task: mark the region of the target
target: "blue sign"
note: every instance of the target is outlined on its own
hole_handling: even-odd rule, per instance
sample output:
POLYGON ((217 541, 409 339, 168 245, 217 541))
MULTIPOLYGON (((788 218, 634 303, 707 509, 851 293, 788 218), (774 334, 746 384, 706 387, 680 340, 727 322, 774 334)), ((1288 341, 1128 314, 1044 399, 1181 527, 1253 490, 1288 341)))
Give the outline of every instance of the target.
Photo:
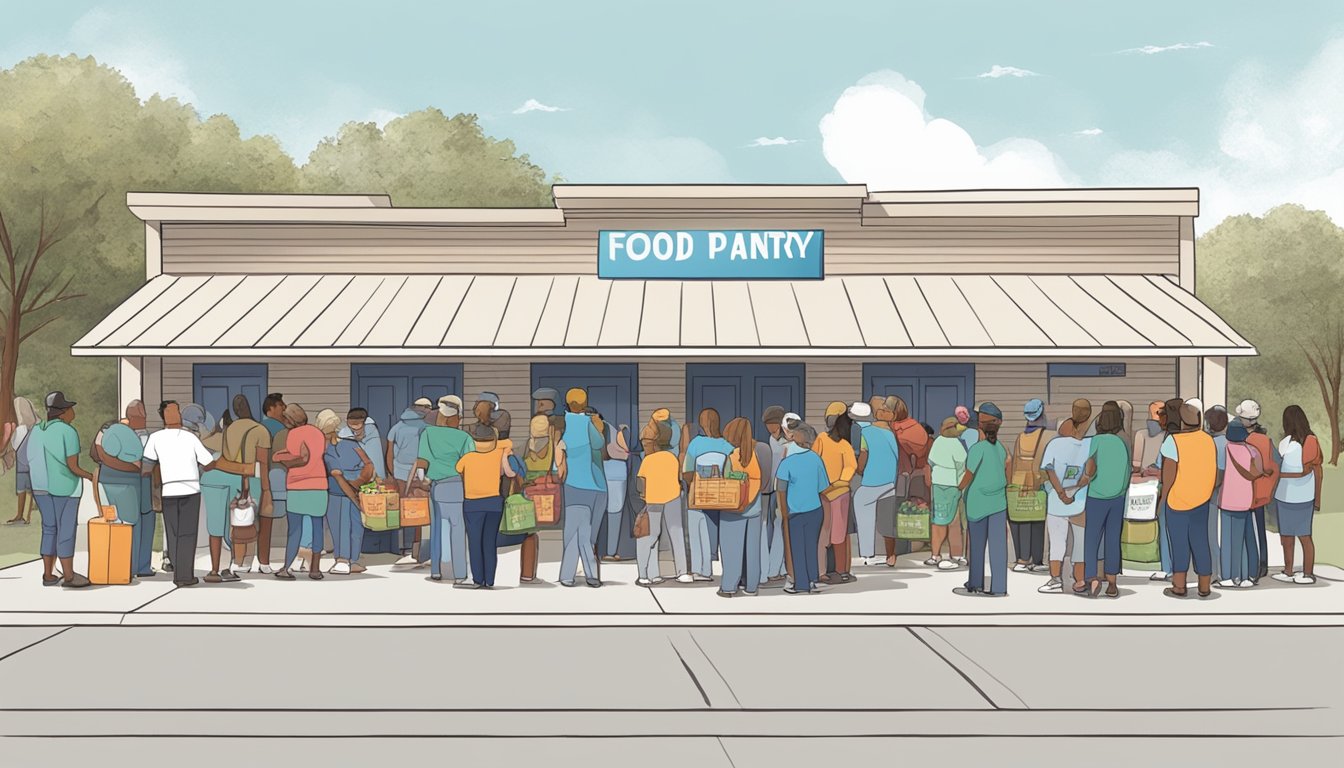
POLYGON ((599 234, 598 277, 605 279, 644 279, 789 280, 822 279, 824 230, 601 230, 599 234))

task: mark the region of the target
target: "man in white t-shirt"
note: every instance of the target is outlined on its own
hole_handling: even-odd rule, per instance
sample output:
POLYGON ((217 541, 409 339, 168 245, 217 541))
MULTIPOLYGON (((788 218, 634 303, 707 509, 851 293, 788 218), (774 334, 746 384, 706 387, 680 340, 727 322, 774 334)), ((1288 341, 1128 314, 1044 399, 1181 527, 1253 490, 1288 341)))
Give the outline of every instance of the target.
POLYGON ((176 401, 164 401, 158 410, 166 428, 150 435, 144 447, 144 472, 156 471, 162 488, 162 509, 166 532, 165 543, 169 560, 174 564, 174 583, 179 586, 192 586, 199 582, 194 576, 194 557, 198 532, 201 498, 200 478, 202 472, 213 468, 215 460, 196 434, 183 428, 180 407, 176 401))
POLYGON ((1038 591, 1044 593, 1059 593, 1063 592, 1062 567, 1066 552, 1071 552, 1075 592, 1084 588, 1084 529, 1082 515, 1085 511, 1087 488, 1075 490, 1083 476, 1090 448, 1090 439, 1085 437, 1093 408, 1087 399, 1078 399, 1073 402, 1071 418, 1061 422, 1058 435, 1047 443, 1040 466, 1046 474, 1050 486, 1047 490, 1047 526, 1050 579, 1038 591), (1067 546, 1072 535, 1072 547, 1067 546))

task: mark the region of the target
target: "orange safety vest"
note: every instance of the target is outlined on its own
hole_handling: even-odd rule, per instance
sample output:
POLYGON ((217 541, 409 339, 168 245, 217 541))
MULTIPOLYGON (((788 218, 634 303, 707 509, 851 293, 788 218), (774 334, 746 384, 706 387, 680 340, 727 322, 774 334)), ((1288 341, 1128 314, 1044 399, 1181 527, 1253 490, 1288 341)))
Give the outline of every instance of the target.
POLYGON ((1170 509, 1178 511, 1189 511, 1208 503, 1212 496, 1215 487, 1217 470, 1216 455, 1216 446, 1212 437, 1206 431, 1198 431, 1173 434, 1177 451, 1178 466, 1176 476, 1168 495, 1167 504, 1170 509))

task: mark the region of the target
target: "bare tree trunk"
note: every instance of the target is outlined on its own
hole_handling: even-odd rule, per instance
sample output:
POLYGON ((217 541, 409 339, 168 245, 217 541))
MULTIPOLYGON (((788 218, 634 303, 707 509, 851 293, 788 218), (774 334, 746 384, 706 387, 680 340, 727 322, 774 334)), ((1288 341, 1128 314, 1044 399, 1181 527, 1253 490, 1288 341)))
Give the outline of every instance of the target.
POLYGON ((3 339, 3 349, 0 349, 0 424, 12 423, 17 419, 14 407, 15 387, 21 331, 18 319, 20 315, 18 301, 12 301, 8 313, 9 321, 5 323, 2 333, 3 339))

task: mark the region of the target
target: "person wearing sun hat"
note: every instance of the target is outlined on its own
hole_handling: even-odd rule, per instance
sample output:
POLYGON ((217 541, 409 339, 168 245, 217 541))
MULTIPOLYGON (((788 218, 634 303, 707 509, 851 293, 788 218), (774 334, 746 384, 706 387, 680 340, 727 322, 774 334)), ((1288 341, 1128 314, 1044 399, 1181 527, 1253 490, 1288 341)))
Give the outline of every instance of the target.
MULTIPOLYGON (((1034 493, 1044 488, 1045 480, 1041 467, 1044 451, 1054 434, 1049 428, 1044 413, 1044 402, 1039 399, 1030 399, 1024 406, 1023 414, 1027 422, 1023 432, 1015 440, 1011 451, 1012 463, 1009 483, 1018 491, 1034 493)), ((1010 515, 1009 525, 1017 560, 1012 570, 1019 572, 1046 570, 1044 544, 1046 528, 1045 520, 1016 522, 1010 515)))
POLYGON ((966 499, 969 540, 969 578, 964 586, 954 590, 955 594, 972 596, 987 595, 997 597, 1007 595, 1007 503, 1008 455, 998 438, 1002 422, 1002 412, 993 402, 984 402, 976 410, 979 428, 984 437, 969 449, 964 473, 958 484, 966 499), (990 563, 989 581, 983 569, 987 549, 990 563))
POLYGON ((957 560, 963 556, 960 526, 956 520, 962 496, 958 484, 965 470, 967 452, 960 438, 967 428, 954 415, 944 419, 929 451, 928 461, 931 467, 931 552, 929 560, 939 569, 950 570, 959 566, 957 560), (944 541, 948 543, 950 557, 942 557, 941 552, 944 541))

